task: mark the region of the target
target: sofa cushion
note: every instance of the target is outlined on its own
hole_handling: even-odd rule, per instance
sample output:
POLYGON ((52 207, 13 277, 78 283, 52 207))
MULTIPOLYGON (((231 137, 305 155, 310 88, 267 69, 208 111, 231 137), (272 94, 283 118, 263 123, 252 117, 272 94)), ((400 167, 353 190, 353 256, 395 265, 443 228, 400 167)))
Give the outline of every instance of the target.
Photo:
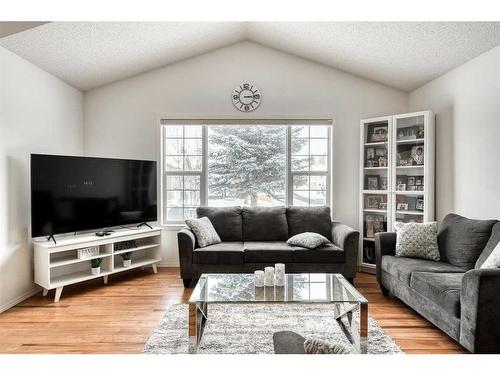
POLYGON ((467 270, 447 263, 411 258, 398 257, 389 255, 382 256, 381 264, 382 270, 390 274, 408 286, 410 285, 410 279, 413 272, 435 272, 458 273, 462 273, 467 270))
POLYGON ((286 241, 288 238, 288 231, 286 213, 286 207, 245 207, 242 209, 243 229, 243 235, 244 241, 286 241))
POLYGON ((326 206, 312 207, 304 207, 292 206, 287 208, 288 233, 290 237, 305 232, 311 232, 318 233, 325 237, 330 241, 332 241, 332 222, 330 208, 326 206))
POLYGON ((481 253, 477 261, 476 260, 475 268, 477 269, 481 268, 481 267, 486 260, 493 251, 497 245, 500 241, 500 221, 493 226, 492 230, 491 235, 485 247, 481 253))
POLYGON ((268 263, 272 262, 287 263, 293 262, 293 252, 298 248, 287 245, 285 241, 249 241, 251 242, 244 241, 244 259, 245 263, 268 263))
POLYGON ((441 260, 456 266, 468 269, 472 269, 486 245, 491 235, 492 228, 497 222, 497 220, 476 220, 470 219, 454 214, 449 214, 443 219, 438 234, 438 244, 441 255, 441 260))
POLYGON ((413 272, 411 279, 410 286, 423 296, 428 298, 450 314, 451 315, 460 318, 460 292, 462 284, 462 279, 465 273, 445 273, 423 272, 413 272))
POLYGON ((291 246, 297 246, 306 248, 310 249, 314 249, 323 245, 329 244, 331 242, 323 236, 317 233, 309 232, 304 232, 291 237, 287 240, 287 244, 291 246))
POLYGON ((222 241, 243 241, 243 231, 241 211, 241 207, 237 206, 232 207, 198 207, 196 211, 198 218, 205 216, 209 218, 222 241))
POLYGON ((207 247, 205 246, 221 243, 221 239, 220 238, 209 218, 205 217, 202 217, 198 219, 189 219, 185 220, 185 222, 195 235, 197 243, 199 247, 207 247))
POLYGON ((314 249, 301 248, 299 247, 294 250, 293 255, 293 259, 294 263, 345 263, 345 254, 343 250, 337 246, 333 244, 329 244, 327 245, 323 245, 314 249))
POLYGON ((437 242, 437 222, 421 223, 411 223, 397 222, 393 224, 397 234, 395 254, 397 256, 432 260, 437 261, 441 260, 437 242))
POLYGON ((200 264, 243 264, 244 261, 243 242, 223 242, 221 243, 195 249, 193 253, 193 262, 200 264))

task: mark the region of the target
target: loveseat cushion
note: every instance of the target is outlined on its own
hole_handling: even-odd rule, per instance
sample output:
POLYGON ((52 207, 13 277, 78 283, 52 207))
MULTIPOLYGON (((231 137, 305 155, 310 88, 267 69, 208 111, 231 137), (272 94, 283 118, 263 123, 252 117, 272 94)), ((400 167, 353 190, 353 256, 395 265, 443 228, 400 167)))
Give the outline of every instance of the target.
POLYGON ((222 241, 243 241, 243 227, 242 222, 241 207, 237 206, 231 207, 198 207, 196 211, 198 218, 204 217, 205 216, 209 218, 222 241))
POLYGON ((493 226, 492 230, 491 235, 485 247, 481 253, 476 263, 474 268, 479 269, 493 251, 497 245, 500 241, 500 221, 493 226))
POLYGON ((417 272, 463 273, 467 270, 447 263, 412 258, 408 258, 386 255, 382 257, 381 265, 382 270, 390 274, 408 286, 410 285, 410 280, 412 273, 417 272))
POLYGON ((327 245, 323 245, 313 249, 300 248, 296 248, 293 253, 293 259, 294 263, 345 263, 345 254, 343 250, 337 246, 333 244, 329 244, 327 245))
POLYGON ((462 279, 465 273, 445 273, 423 272, 414 272, 411 277, 410 286, 423 296, 429 299, 451 315, 460 318, 460 292, 462 284, 462 279))
POLYGON ((293 262, 293 253, 298 248, 287 245, 285 241, 244 241, 244 259, 245 263, 268 263, 272 262, 287 263, 293 262))
POLYGON ((330 208, 326 206, 312 207, 307 207, 291 206, 287 208, 288 233, 290 237, 305 232, 311 232, 318 233, 325 237, 330 241, 332 241, 332 222, 330 208))
POLYGON ((198 248, 193 251, 193 262, 200 264, 243 264, 244 260, 244 253, 243 242, 236 242, 224 242, 208 246, 202 248, 198 248))
POLYGON ((288 238, 288 231, 286 213, 286 207, 245 207, 242 209, 243 229, 243 235, 244 241, 286 241, 288 238))
POLYGON ((439 229, 438 236, 438 244, 442 262, 443 261, 459 267, 464 267, 468 270, 473 268, 481 253, 485 247, 491 235, 492 228, 497 222, 497 220, 476 220, 470 219, 454 214, 449 214, 443 220, 439 229))

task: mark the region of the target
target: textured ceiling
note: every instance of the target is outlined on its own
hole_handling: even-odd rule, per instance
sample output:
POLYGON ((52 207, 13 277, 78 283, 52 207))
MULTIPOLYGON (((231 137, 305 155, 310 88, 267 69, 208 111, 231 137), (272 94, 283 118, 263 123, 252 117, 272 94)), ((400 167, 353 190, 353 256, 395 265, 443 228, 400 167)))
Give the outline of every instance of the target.
POLYGON ((463 63, 500 44, 500 22, 389 22, 235 22, 229 23, 183 22, 53 22, 0 39, 0 45, 19 55, 81 90, 86 90, 213 50, 243 40, 250 40, 406 91, 412 90, 463 63))

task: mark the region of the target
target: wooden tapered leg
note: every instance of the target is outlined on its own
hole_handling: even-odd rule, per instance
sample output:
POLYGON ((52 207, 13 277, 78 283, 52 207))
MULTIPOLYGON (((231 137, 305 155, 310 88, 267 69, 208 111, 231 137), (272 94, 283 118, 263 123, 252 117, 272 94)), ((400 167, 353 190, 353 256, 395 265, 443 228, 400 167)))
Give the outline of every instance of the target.
POLYGON ((368 332, 368 303, 360 303, 360 312, 359 335, 359 354, 367 354, 368 332))
POLYGON ((155 264, 153 264, 152 267, 154 273, 156 274, 157 272, 157 265, 155 264))
POLYGON ((43 295, 44 297, 47 296, 48 292, 48 289, 45 289, 44 287, 43 291, 43 295))
POLYGON ((103 280, 104 284, 108 284, 108 275, 107 275, 103 277, 103 280))
POLYGON ((63 287, 60 287, 56 288, 56 289, 54 301, 55 303, 59 302, 59 300, 61 296, 63 289, 63 287))

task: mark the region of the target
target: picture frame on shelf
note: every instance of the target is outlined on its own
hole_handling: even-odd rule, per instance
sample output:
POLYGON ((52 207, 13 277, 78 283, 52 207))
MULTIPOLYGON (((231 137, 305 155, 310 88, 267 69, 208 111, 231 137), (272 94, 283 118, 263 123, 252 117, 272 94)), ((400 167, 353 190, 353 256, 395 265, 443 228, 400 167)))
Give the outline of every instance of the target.
POLYGON ((415 177, 411 176, 409 176, 407 180, 407 185, 410 186, 414 186, 415 184, 415 177))
POLYGON ((385 148, 377 147, 379 148, 375 148, 375 156, 381 157, 385 157, 387 153, 385 148))
POLYGON ((366 150, 366 156, 367 160, 370 160, 375 158, 375 148, 371 147, 368 147, 366 150))
POLYGON ((379 190, 388 190, 388 178, 384 176, 380 176, 379 179, 379 190))
POLYGON ((384 126, 373 126, 370 133, 369 142, 380 142, 387 141, 388 137, 388 128, 385 124, 384 126))
POLYGON ((366 198, 365 204, 365 208, 370 209, 379 209, 380 204, 383 200, 383 197, 379 195, 367 195, 366 198))
POLYGON ((412 147, 411 152, 411 165, 424 165, 424 145, 416 145, 412 147))
POLYGON ((417 138, 416 133, 417 135, 417 129, 413 126, 409 126, 411 127, 402 127, 398 129, 397 134, 397 139, 398 141, 405 140, 412 140, 417 138))
POLYGON ((374 238, 375 234, 380 232, 384 232, 385 231, 384 224, 385 219, 383 215, 370 214, 365 216, 366 226, 366 237, 369 238, 374 238))
POLYGON ((388 162, 386 158, 385 157, 381 157, 378 159, 378 163, 379 167, 386 167, 388 166, 388 162))
POLYGON ((419 139, 424 139, 425 135, 425 129, 424 124, 417 124, 416 126, 415 124, 416 132, 416 138, 419 139))
POLYGON ((387 209, 387 202, 380 202, 379 205, 379 207, 377 208, 382 209, 387 209))
POLYGON ((399 210, 406 210, 407 212, 408 208, 408 203, 398 203, 396 209, 399 210))
POLYGON ((420 211, 424 211, 424 199, 418 198, 417 197, 415 208, 415 210, 420 211))
POLYGON ((377 175, 367 175, 366 178, 366 184, 367 190, 378 190, 379 186, 379 176, 377 175))

